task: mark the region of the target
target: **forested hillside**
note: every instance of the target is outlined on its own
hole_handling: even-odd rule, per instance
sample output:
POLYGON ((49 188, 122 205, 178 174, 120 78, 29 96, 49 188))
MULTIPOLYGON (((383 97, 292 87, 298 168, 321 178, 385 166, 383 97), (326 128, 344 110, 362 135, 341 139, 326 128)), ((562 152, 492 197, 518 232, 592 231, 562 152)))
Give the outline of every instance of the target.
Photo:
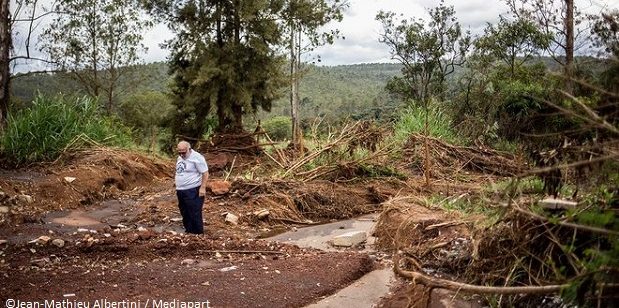
MULTIPOLYGON (((303 118, 313 118, 317 116, 325 116, 331 121, 346 118, 358 119, 363 118, 378 118, 382 119, 388 117, 398 103, 390 98, 384 89, 386 83, 389 78, 400 73, 400 64, 359 64, 328 67, 308 66, 304 71, 300 86, 301 112, 303 118)), ((33 100, 38 91, 45 96, 61 94, 69 95, 76 94, 83 94, 74 81, 61 74, 34 74, 18 76, 14 79, 12 91, 17 108, 33 100)), ((122 101, 125 97, 150 90, 160 92, 168 91, 167 85, 170 79, 167 64, 160 62, 136 66, 131 75, 132 82, 137 82, 136 86, 118 96, 118 100, 122 101)), ((283 88, 282 97, 274 103, 271 113, 261 112, 258 117, 263 119, 279 115, 290 115, 290 110, 287 89, 283 88)))

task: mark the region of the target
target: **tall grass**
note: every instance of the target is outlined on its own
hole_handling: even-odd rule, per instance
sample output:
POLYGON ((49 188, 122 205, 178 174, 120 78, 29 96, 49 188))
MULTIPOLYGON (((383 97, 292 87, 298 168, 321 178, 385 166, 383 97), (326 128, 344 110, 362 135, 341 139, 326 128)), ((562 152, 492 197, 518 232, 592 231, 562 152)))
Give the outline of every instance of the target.
MULTIPOLYGON (((425 130, 425 112, 423 107, 410 106, 401 112, 399 118, 394 127, 394 139, 399 144, 406 142, 406 141, 412 133, 419 133, 423 134, 425 130)), ((428 115, 428 125, 429 135, 447 142, 454 144, 462 144, 462 141, 450 125, 451 121, 447 115, 443 111, 436 107, 430 107, 428 115)))
POLYGON ((103 117, 98 113, 96 100, 87 97, 79 98, 70 101, 64 98, 50 98, 39 96, 33 101, 32 106, 9 116, 7 120, 7 126, 0 139, 0 150, 8 162, 18 165, 26 163, 54 160, 68 147, 81 147, 96 143, 107 145, 126 146, 131 144, 130 132, 127 128, 109 118, 103 117))

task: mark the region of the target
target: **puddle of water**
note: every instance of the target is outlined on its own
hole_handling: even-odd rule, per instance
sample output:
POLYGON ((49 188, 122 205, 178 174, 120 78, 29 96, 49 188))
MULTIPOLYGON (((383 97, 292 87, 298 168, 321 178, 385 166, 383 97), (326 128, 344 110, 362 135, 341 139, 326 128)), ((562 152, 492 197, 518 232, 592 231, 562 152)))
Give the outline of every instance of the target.
POLYGON ((0 169, 0 178, 10 180, 8 181, 23 182, 32 182, 35 180, 39 180, 43 179, 47 176, 43 173, 31 171, 16 171, 12 170, 12 171, 0 169))
POLYGON ((101 222, 89 216, 86 212, 80 211, 71 211, 67 213, 52 213, 47 215, 46 220, 47 222, 52 223, 61 224, 69 226, 80 227, 96 227, 102 225, 101 222))
POLYGON ((95 228, 102 227, 106 225, 112 225, 121 223, 126 221, 133 216, 126 215, 125 210, 131 207, 137 201, 129 200, 107 200, 102 202, 100 206, 96 207, 91 210, 74 210, 50 212, 45 216, 44 221, 49 224, 57 224, 65 226, 76 227, 95 228))

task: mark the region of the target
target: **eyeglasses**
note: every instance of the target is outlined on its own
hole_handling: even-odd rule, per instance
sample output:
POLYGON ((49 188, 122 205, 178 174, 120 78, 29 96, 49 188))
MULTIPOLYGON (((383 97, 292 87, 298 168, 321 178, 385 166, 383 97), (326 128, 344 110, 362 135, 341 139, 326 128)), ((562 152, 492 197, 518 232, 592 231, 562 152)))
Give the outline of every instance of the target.
POLYGON ((178 151, 178 154, 182 156, 188 153, 186 152, 188 151, 178 151))

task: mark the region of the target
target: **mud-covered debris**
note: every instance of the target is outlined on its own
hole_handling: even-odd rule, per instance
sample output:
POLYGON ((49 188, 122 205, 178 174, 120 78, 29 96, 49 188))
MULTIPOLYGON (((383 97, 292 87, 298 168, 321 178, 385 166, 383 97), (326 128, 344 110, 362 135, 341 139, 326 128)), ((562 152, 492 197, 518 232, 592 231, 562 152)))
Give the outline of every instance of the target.
POLYGON ((29 242, 29 243, 33 244, 44 245, 48 243, 51 239, 49 236, 41 236, 39 237, 29 242))
POLYGON ((231 266, 229 267, 222 268, 221 267, 220 272, 224 272, 233 271, 237 269, 239 267, 235 266, 231 266))
POLYGON ((266 209, 260 209, 262 210, 254 211, 253 213, 257 218, 261 220, 267 218, 270 214, 270 212, 266 209))
POLYGON ((181 261, 181 265, 192 265, 198 262, 194 259, 191 259, 187 258, 189 259, 185 259, 181 261))
POLYGON ((235 225, 239 224, 238 223, 239 217, 231 213, 227 213, 225 216, 225 222, 228 223, 235 225))
POLYGON ((65 178, 64 176, 64 181, 68 183, 71 183, 75 181, 76 179, 77 178, 73 177, 66 176, 65 178))
POLYGON ((3 245, 8 243, 8 241, 3 239, 0 239, 0 245, 3 245))
POLYGON ((32 196, 24 194, 20 195, 18 195, 14 198, 16 199, 18 203, 25 204, 31 204, 34 202, 34 198, 32 196))
POLYGON ((43 267, 47 264, 51 262, 49 258, 48 257, 44 257, 44 258, 35 259, 31 260, 31 264, 39 267, 43 267))
POLYGON ((0 206, 0 214, 4 214, 9 213, 10 209, 8 206, 0 206))
POLYGON ((61 239, 53 239, 51 243, 56 246, 60 248, 64 247, 65 245, 65 241, 61 239))

